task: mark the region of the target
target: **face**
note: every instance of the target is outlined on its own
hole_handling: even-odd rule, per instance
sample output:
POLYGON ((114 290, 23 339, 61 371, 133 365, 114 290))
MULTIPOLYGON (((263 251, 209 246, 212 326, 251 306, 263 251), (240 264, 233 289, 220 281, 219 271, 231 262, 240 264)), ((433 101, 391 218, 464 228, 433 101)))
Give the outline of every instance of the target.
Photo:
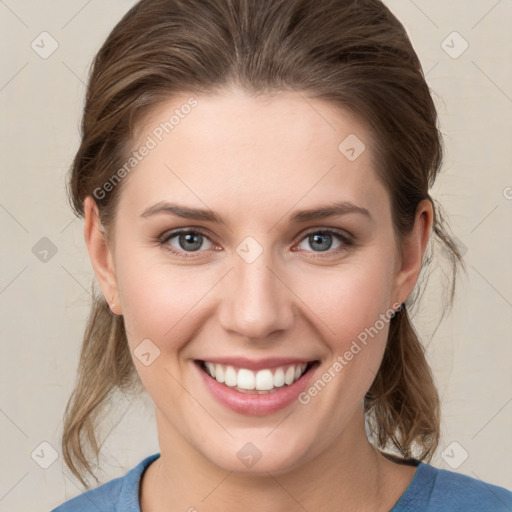
MULTIPOLYGON (((177 96, 146 118, 134 151, 146 144, 150 149, 124 179, 112 237, 103 266, 91 242, 88 247, 105 297, 115 296, 115 313, 123 315, 133 360, 140 378, 156 406, 160 439, 185 445, 203 460, 230 471, 258 473, 287 471, 307 462, 337 443, 341 435, 361 428, 364 396, 378 371, 386 343, 390 314, 413 288, 421 262, 421 235, 405 266, 392 231, 390 197, 372 167, 372 141, 369 133, 358 119, 328 103, 287 92, 256 98, 234 90, 211 96, 195 96, 195 107, 183 108, 191 95, 177 96), (161 127, 177 110, 181 112, 168 134, 161 127)), ((91 202, 88 221, 95 230, 91 202)))

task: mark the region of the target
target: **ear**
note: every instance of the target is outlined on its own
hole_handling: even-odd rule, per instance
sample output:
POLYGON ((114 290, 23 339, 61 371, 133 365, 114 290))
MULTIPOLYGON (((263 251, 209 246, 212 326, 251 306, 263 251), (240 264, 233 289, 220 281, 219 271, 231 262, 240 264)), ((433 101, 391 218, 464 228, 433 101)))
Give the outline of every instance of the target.
POLYGON ((84 236, 89 255, 98 283, 107 302, 115 314, 121 314, 119 300, 113 254, 105 233, 102 226, 98 208, 93 198, 89 195, 84 202, 84 216, 85 220, 84 229, 84 236))
POLYGON ((412 291, 418 279, 421 269, 423 258, 431 235, 431 231, 433 223, 433 207, 430 199, 424 199, 418 204, 416 212, 414 225, 412 230, 402 243, 400 264, 394 279, 394 289, 392 297, 394 301, 404 301, 412 291))

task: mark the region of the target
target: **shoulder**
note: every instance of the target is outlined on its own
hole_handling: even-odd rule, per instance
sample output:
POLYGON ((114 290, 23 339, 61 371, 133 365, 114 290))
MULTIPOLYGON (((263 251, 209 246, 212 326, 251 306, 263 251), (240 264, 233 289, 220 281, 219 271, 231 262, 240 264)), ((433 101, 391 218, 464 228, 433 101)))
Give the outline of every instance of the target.
POLYGON ((123 476, 109 481, 93 489, 87 491, 67 501, 50 512, 97 512, 101 509, 101 512, 140 512, 139 499, 139 485, 142 474, 149 464, 159 457, 160 454, 153 454, 140 462, 123 476))
POLYGON ((103 512, 115 512, 125 477, 119 477, 101 485, 98 487, 87 491, 67 501, 50 512, 85 512, 101 510, 103 512))
POLYGON ((512 512, 512 492, 504 488, 467 475, 443 469, 439 469, 427 464, 423 464, 425 470, 431 473, 434 479, 428 509, 434 511, 441 511, 488 512, 512 512))

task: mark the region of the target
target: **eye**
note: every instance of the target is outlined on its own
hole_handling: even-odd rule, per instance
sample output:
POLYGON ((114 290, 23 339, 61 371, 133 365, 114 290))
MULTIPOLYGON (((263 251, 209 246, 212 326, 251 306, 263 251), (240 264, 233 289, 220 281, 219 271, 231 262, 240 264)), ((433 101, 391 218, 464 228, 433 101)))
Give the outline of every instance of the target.
MULTIPOLYGON (((198 230, 189 228, 168 232, 161 236, 158 241, 164 248, 178 257, 185 258, 197 256, 193 253, 200 253, 210 249, 216 249, 215 245, 206 234, 198 230)), ((317 229, 306 234, 302 239, 298 246, 298 250, 316 253, 319 253, 317 257, 322 257, 322 253, 326 253, 326 257, 346 250, 354 244, 350 236, 340 230, 330 229, 317 229)))
POLYGON ((299 245, 299 249, 309 251, 307 245, 315 252, 327 252, 330 254, 339 252, 346 249, 353 244, 352 240, 346 235, 340 231, 331 229, 323 229, 319 230, 317 229, 306 234, 299 245))
POLYGON ((188 257, 187 253, 196 252, 200 251, 202 249, 210 249, 214 246, 209 238, 204 234, 195 230, 182 230, 180 231, 175 231, 165 234, 161 239, 161 244, 167 249, 181 257, 188 257))

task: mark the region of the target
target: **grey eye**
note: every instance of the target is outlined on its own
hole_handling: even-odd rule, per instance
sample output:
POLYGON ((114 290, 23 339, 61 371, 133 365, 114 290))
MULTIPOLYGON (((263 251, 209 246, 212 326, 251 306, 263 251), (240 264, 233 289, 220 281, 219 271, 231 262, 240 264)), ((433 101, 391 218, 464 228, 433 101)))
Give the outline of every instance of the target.
POLYGON ((190 231, 186 232, 181 232, 169 237, 168 241, 169 245, 173 246, 174 248, 188 252, 192 252, 200 250, 204 242, 208 242, 210 245, 208 249, 211 245, 211 243, 206 236, 198 232, 190 231), (177 247, 175 243, 173 243, 176 239, 178 243, 177 247))
POLYGON ((311 233, 305 237, 299 246, 303 250, 310 250, 302 244, 307 243, 311 249, 315 252, 324 252, 330 249, 335 249, 341 245, 342 245, 340 241, 337 236, 332 234, 328 232, 319 231, 317 232, 311 233), (337 245, 332 246, 334 241, 337 241, 337 245))

